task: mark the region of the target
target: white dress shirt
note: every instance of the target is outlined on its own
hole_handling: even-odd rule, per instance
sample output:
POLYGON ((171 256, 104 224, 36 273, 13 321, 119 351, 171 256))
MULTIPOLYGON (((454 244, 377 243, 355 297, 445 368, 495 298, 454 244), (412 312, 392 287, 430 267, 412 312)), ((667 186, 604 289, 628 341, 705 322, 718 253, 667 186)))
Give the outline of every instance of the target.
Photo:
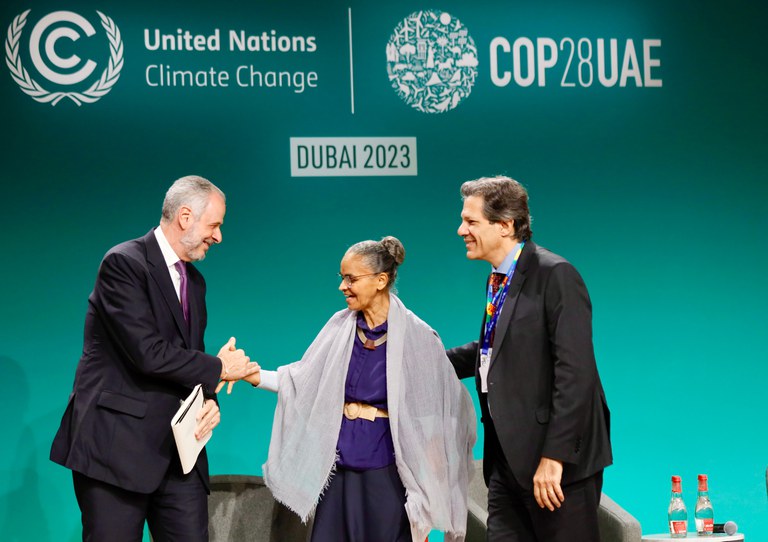
POLYGON ((157 240, 172 280, 177 296, 180 301, 180 291, 181 277, 175 266, 176 262, 180 261, 179 257, 171 246, 164 234, 160 226, 159 226, 153 231, 157 240))

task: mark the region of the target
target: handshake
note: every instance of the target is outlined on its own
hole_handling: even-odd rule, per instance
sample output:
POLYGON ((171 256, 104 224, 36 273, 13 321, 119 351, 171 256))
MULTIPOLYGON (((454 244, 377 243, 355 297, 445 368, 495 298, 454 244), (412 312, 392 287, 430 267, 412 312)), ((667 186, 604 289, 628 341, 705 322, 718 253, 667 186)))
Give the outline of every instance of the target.
POLYGON ((233 336, 218 352, 217 357, 222 361, 221 381, 216 389, 216 394, 223 388, 225 384, 229 383, 227 394, 231 393, 232 388, 235 382, 239 380, 244 380, 255 386, 260 383, 260 366, 255 362, 251 362, 249 357, 245 355, 244 350, 235 348, 235 339, 233 336))

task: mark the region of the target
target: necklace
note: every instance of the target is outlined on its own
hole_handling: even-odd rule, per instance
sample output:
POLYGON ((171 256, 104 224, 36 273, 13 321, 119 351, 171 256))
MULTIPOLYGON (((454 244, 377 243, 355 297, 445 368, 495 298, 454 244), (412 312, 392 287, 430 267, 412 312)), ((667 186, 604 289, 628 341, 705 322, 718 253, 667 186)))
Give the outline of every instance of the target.
POLYGON ((384 333, 384 335, 377 339, 375 341, 366 337, 363 331, 360 327, 357 327, 357 335, 364 344, 364 348, 370 350, 375 350, 376 347, 386 342, 387 338, 387 333, 384 333))

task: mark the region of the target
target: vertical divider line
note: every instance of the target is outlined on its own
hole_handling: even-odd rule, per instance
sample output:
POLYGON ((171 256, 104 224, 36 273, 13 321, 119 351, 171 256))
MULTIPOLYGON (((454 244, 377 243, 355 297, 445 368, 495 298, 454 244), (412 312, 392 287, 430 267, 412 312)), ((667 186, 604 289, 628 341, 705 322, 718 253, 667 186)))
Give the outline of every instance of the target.
POLYGON ((351 112, 354 116, 355 110, 354 83, 353 56, 352 26, 352 20, 351 5, 348 9, 348 18, 349 40, 349 51, 350 73, 350 80, 351 102, 351 112))

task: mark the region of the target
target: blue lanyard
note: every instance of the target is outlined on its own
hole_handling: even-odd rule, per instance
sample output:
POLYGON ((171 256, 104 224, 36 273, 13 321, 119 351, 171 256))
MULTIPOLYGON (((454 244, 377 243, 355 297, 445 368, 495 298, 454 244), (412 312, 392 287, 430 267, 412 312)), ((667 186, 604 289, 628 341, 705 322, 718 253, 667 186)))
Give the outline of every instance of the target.
POLYGON ((487 355, 490 349, 495 329, 502 307, 507 295, 512 276, 513 276, 525 242, 522 242, 503 281, 503 283, 494 296, 492 290, 492 286, 489 282, 487 293, 486 314, 486 319, 481 347, 481 353, 487 355))

